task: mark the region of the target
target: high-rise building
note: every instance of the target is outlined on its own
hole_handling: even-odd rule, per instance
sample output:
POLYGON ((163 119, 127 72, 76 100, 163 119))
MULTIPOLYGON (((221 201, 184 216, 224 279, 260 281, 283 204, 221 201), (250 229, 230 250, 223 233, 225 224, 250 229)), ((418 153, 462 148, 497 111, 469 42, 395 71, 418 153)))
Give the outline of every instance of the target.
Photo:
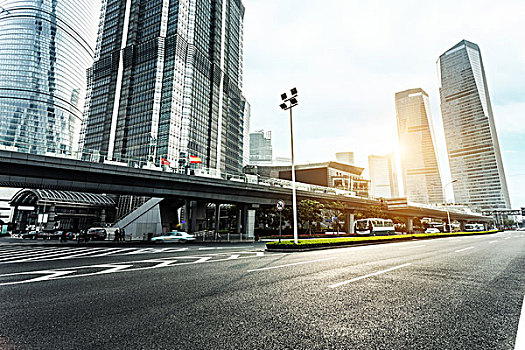
POLYGON ((336 161, 341 162, 352 165, 354 165, 354 152, 339 152, 337 153, 336 154, 336 161))
POLYGON ((401 148, 401 165, 405 195, 409 201, 425 204, 443 203, 444 199, 442 185, 436 151, 433 127, 430 111, 428 94, 420 88, 416 88, 396 93, 395 98, 399 143, 401 148))
POLYGON ((184 165, 190 155, 200 157, 204 167, 216 169, 222 172, 234 173, 242 171, 244 142, 245 105, 242 93, 243 25, 244 7, 240 0, 220 1, 198 1, 182 0, 136 1, 106 0, 105 9, 100 24, 96 60, 90 72, 90 82, 92 89, 85 127, 83 153, 87 157, 104 157, 117 161, 148 161, 159 165, 162 158, 173 164, 184 165))
POLYGON ((258 130, 250 134, 250 164, 257 165, 271 165, 273 160, 273 156, 272 141, 271 131, 258 130))
POLYGON ((370 189, 371 196, 375 197, 390 198, 395 198, 399 197, 399 191, 397 173, 396 171, 395 160, 392 153, 384 156, 373 155, 369 155, 368 159, 370 179, 371 180, 370 189))
POLYGON ((101 0, 6 0, 0 2, 0 145, 18 151, 42 154, 74 154, 78 147, 86 90, 86 69, 92 65, 97 31, 96 23, 101 7, 101 0))
POLYGON ((243 127, 243 166, 249 165, 250 157, 250 127, 251 111, 251 107, 244 97, 242 103, 244 107, 243 110, 243 122, 244 120, 243 127))
POLYGON ((466 204, 475 210, 502 208, 510 208, 510 202, 500 149, 487 85, 487 81, 479 48, 476 44, 463 40, 440 56, 437 64, 440 82, 441 109, 452 179, 457 180, 453 185, 454 197, 456 203, 466 204))

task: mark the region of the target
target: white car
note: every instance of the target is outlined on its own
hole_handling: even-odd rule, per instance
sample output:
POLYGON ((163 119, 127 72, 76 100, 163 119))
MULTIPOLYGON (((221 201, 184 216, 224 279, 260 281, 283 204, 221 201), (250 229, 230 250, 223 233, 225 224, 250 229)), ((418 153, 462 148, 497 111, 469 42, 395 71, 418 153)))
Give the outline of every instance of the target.
POLYGON ((185 232, 179 231, 171 231, 163 235, 154 237, 150 241, 157 242, 181 242, 181 243, 193 241, 196 240, 195 235, 189 234, 185 232))
POLYGON ((425 231, 425 233, 440 233, 440 230, 436 228, 427 228, 425 231))

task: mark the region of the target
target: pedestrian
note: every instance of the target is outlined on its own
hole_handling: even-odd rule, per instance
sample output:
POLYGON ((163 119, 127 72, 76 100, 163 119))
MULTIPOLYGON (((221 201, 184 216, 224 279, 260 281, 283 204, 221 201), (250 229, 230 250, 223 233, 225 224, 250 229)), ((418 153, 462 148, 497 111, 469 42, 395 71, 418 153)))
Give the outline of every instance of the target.
POLYGON ((123 227, 120 231, 120 237, 122 241, 125 241, 125 230, 123 227))
POLYGON ((61 232, 60 241, 63 242, 67 240, 66 231, 63 231, 61 232))
POLYGON ((117 228, 114 233, 114 239, 112 240, 116 241, 119 241, 120 237, 120 232, 118 228, 117 228))

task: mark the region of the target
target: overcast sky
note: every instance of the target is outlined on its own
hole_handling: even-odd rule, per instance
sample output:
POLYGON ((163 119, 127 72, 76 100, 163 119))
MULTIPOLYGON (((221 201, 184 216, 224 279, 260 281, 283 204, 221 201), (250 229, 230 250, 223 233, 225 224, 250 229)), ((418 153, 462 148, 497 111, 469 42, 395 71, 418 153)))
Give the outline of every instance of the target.
POLYGON ((439 1, 405 0, 390 1, 318 0, 244 0, 246 10, 244 26, 244 94, 252 105, 251 130, 268 129, 273 131, 274 156, 290 156, 288 114, 279 109, 280 94, 296 86, 299 91, 299 106, 294 109, 294 134, 296 159, 298 163, 335 160, 335 152, 354 151, 357 165, 368 168, 367 158, 369 154, 386 154, 396 149, 397 133, 394 98, 395 92, 420 87, 429 94, 444 183, 450 180, 440 110, 436 61, 440 55, 464 38, 479 45, 484 63, 513 209, 525 205, 525 100, 525 43, 524 36, 525 0, 485 1, 443 0, 439 1))

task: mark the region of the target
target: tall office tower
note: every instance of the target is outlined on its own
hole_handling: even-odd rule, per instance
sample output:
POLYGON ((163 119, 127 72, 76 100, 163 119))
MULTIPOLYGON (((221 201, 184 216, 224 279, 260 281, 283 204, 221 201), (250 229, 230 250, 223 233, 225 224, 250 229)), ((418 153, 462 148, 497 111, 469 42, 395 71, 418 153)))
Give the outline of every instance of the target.
POLYGON ((434 131, 430 112, 428 94, 420 88, 395 93, 395 99, 399 141, 402 150, 401 155, 401 165, 405 194, 408 200, 422 204, 443 203, 444 199, 442 185, 435 147, 434 131))
POLYGON ((0 0, 0 145, 18 151, 42 154, 74 154, 78 147, 80 130, 86 90, 86 69, 93 64, 93 54, 97 30, 96 22, 101 6, 101 1, 65 0, 0 0))
POLYGON ((394 198, 399 197, 399 191, 397 173, 396 171, 395 160, 392 153, 384 156, 369 155, 368 159, 371 184, 371 194, 373 197, 394 198))
POLYGON ((354 165, 354 152, 339 152, 337 153, 336 154, 336 161, 343 162, 352 165, 354 165))
POLYGON ((250 158, 250 127, 251 111, 251 107, 244 97, 242 103, 244 107, 243 110, 243 122, 244 120, 243 127, 243 166, 248 165, 250 158))
POLYGON ((476 210, 499 208, 510 208, 510 200, 501 156, 487 84, 486 77, 479 48, 476 44, 463 40, 440 56, 437 64, 440 82, 441 108, 452 178, 457 180, 453 185, 455 202, 465 204, 476 210))
POLYGON ((213 168, 222 172, 235 173, 242 171, 244 134, 244 108, 242 92, 243 25, 244 7, 240 0, 160 0, 156 1, 106 0, 104 15, 100 22, 100 42, 91 74, 91 96, 84 133, 83 154, 88 157, 106 158, 117 161, 148 161, 159 165, 162 157, 173 165, 184 165, 190 155, 200 157, 204 167, 213 168))
POLYGON ((272 165, 273 155, 272 140, 271 131, 259 130, 253 133, 250 133, 250 164, 257 165, 272 165))

